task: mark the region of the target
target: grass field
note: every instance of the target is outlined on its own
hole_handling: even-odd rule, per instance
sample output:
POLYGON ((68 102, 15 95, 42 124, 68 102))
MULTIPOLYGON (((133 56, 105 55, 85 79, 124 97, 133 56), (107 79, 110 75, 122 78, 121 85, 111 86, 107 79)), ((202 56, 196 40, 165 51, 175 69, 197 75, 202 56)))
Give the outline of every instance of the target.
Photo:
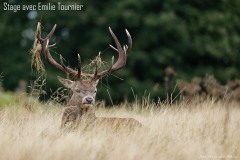
POLYGON ((9 104, 5 107, 1 107, 0 116, 0 159, 9 160, 26 160, 37 159, 35 160, 55 159, 59 160, 64 159, 74 159, 93 160, 98 159, 105 160, 172 160, 215 159, 240 159, 240 109, 239 104, 235 103, 219 102, 214 103, 211 99, 204 102, 188 104, 184 103, 172 105, 162 104, 157 107, 153 104, 147 103, 143 105, 137 103, 131 104, 126 104, 109 109, 98 107, 96 113, 97 116, 115 117, 132 117, 136 119, 146 126, 148 130, 141 129, 134 131, 127 130, 123 132, 111 132, 103 126, 98 126, 90 130, 85 130, 80 126, 78 130, 69 132, 64 132, 59 129, 63 107, 49 104, 42 104, 36 103, 33 110, 29 110, 23 102, 9 104))

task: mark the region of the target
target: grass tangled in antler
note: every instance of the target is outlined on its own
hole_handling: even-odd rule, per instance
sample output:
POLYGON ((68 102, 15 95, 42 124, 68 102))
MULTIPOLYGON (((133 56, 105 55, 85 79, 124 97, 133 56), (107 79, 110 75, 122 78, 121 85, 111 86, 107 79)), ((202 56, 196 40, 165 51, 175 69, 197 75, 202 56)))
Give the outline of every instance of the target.
MULTIPOLYGON (((32 68, 36 69, 37 71, 37 73, 44 74, 45 72, 45 68, 43 63, 41 57, 42 46, 39 40, 38 39, 38 35, 41 36, 41 24, 39 21, 38 23, 35 34, 35 40, 33 46, 33 47, 30 52, 32 55, 32 60, 31 64, 32 68)), ((81 79, 89 79, 93 78, 93 76, 97 69, 98 73, 99 72, 107 68, 107 66, 102 60, 100 56, 100 51, 99 53, 94 60, 90 60, 90 63, 82 68, 81 77, 81 79)))
POLYGON ((97 69, 98 67, 98 72, 102 71, 102 70, 106 69, 106 65, 104 61, 101 59, 100 54, 101 54, 99 51, 99 55, 96 56, 95 59, 89 61, 91 62, 89 64, 84 66, 83 68, 83 72, 81 74, 81 78, 84 79, 91 79, 93 74, 94 74, 95 70, 96 70, 96 66, 98 66, 97 69))
POLYGON ((39 21, 37 27, 35 34, 35 40, 33 46, 33 47, 30 52, 32 55, 32 60, 31 64, 32 68, 34 67, 37 71, 39 73, 45 73, 45 68, 41 58, 41 54, 42 46, 37 38, 38 33, 40 36, 41 34, 41 24, 39 21))

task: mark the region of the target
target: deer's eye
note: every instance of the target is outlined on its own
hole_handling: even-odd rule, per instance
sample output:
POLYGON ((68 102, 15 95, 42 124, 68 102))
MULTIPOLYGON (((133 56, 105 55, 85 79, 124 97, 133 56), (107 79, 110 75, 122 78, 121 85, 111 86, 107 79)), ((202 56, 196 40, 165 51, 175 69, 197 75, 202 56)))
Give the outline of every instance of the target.
POLYGON ((82 92, 78 89, 74 90, 78 93, 82 92))

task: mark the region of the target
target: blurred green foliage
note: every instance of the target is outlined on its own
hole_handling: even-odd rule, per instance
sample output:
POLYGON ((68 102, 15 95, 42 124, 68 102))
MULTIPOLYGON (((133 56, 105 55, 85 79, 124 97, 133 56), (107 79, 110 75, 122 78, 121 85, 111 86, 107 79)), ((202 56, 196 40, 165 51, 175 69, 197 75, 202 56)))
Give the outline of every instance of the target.
POLYGON ((11 104, 11 103, 13 99, 12 96, 13 98, 13 93, 11 92, 7 92, 3 94, 1 92, 0 95, 0 108, 7 105, 11 104))
MULTIPOLYGON (((152 98, 165 98, 163 81, 164 73, 164 69, 168 66, 173 66, 178 74, 177 78, 189 80, 194 76, 205 76, 205 74, 213 74, 221 83, 225 83, 228 79, 239 78, 240 74, 239 68, 240 50, 240 1, 234 0, 161 0, 143 1, 133 0, 111 1, 86 0, 76 1, 71 1, 85 6, 82 11, 20 11, 16 12, 3 10, 3 4, 1 1, 0 28, 0 73, 3 72, 4 79, 3 84, 4 88, 8 90, 14 90, 20 79, 32 80, 37 77, 31 69, 31 56, 29 52, 32 46, 34 39, 34 32, 38 21, 41 21, 44 28, 43 35, 46 35, 54 24, 58 25, 52 41, 57 43, 57 48, 53 49, 52 53, 58 60, 58 55, 62 54, 68 64, 73 67, 77 65, 76 58, 79 52, 85 65, 101 51, 104 60, 110 63, 110 57, 117 54, 109 48, 108 44, 113 44, 108 28, 110 25, 122 44, 127 44, 127 39, 124 30, 126 27, 132 35, 133 43, 133 49, 128 58, 127 66, 123 69, 103 79, 99 86, 98 98, 110 101, 109 94, 115 102, 120 102, 125 99, 132 100, 136 94, 140 97, 145 94, 151 93, 152 98), (124 79, 123 81, 116 77, 124 79)), ((45 62, 47 73, 46 91, 53 90, 62 85, 57 81, 56 75, 64 75, 45 62)), ((12 4, 37 4, 36 1, 27 1, 22 2, 15 0, 4 0, 12 4)), ((59 0, 44 0, 43 4, 49 2, 56 4, 59 0)), ((169 91, 172 91, 176 83, 174 81, 169 91)))

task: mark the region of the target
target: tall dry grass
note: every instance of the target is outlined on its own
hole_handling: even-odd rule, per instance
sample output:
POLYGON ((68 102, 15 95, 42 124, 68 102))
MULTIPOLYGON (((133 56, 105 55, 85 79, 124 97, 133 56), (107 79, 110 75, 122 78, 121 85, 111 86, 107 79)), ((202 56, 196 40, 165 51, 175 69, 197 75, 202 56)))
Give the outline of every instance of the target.
POLYGON ((141 130, 118 132, 112 132, 107 128, 103 126, 97 126, 89 130, 85 130, 81 125, 77 131, 65 132, 59 129, 63 108, 61 107, 49 104, 35 106, 33 110, 30 110, 22 104, 12 104, 1 109, 0 114, 0 159, 29 160, 34 159, 38 160, 47 159, 55 159, 59 160, 64 159, 87 159, 94 160, 98 159, 131 160, 140 159, 155 160, 160 159, 173 160, 214 159, 240 159, 240 109, 238 104, 221 102, 214 102, 208 99, 204 102, 187 104, 183 103, 174 105, 160 104, 157 109, 154 104, 148 103, 142 105, 137 103, 133 104, 126 104, 109 109, 98 107, 96 114, 97 116, 116 117, 132 117, 142 122, 149 130, 141 130))

